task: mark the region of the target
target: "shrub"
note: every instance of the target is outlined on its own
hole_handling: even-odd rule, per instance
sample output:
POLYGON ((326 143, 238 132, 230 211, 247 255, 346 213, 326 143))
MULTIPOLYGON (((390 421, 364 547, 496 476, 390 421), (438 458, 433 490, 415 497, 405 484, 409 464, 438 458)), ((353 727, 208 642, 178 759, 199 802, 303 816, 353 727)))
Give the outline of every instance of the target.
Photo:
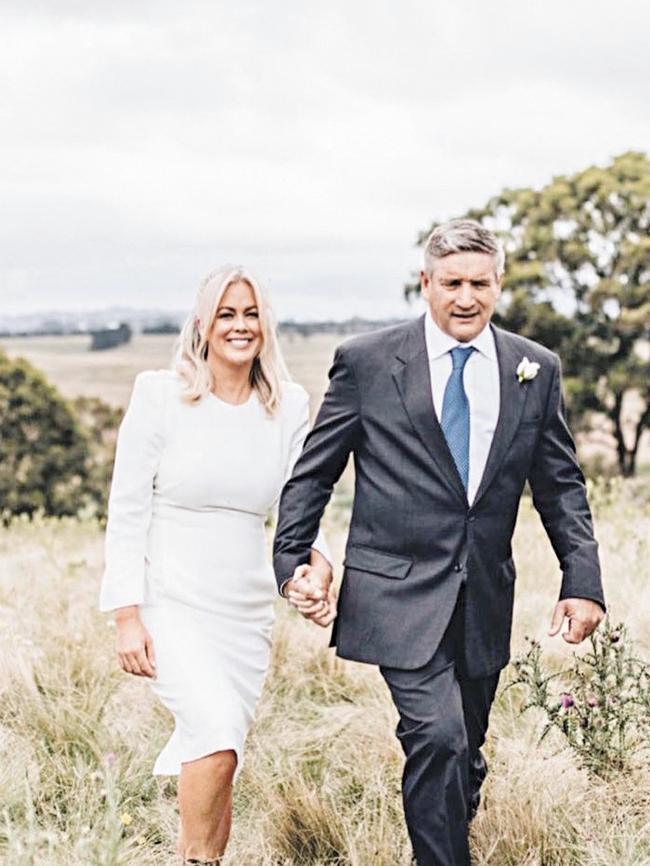
POLYGON ((24 359, 10 360, 4 353, 0 353, 0 512, 12 514, 23 513, 32 514, 38 510, 50 515, 58 516, 75 514, 84 503, 84 484, 88 475, 90 453, 88 439, 70 406, 40 372, 24 359))
POLYGON ((623 625, 612 626, 607 619, 602 627, 590 636, 590 650, 581 655, 574 654, 572 664, 568 669, 551 672, 546 669, 539 641, 531 641, 527 653, 513 662, 515 676, 508 687, 519 685, 525 689, 526 699, 522 712, 534 707, 541 709, 547 718, 540 740, 554 729, 559 731, 567 744, 575 753, 581 766, 594 775, 606 778, 628 769, 650 746, 650 670, 644 661, 636 657, 633 646, 623 625))

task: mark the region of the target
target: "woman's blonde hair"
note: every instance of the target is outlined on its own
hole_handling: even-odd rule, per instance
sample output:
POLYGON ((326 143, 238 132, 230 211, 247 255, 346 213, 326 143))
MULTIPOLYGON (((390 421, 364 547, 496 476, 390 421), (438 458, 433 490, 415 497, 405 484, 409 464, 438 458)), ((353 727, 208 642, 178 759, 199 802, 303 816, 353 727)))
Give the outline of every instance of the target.
POLYGON ((251 365, 250 382, 265 410, 271 415, 277 410, 281 397, 281 382, 290 378, 278 343, 273 312, 260 284, 250 271, 240 266, 227 265, 210 273, 199 287, 193 308, 184 324, 176 342, 174 366, 184 385, 182 397, 187 402, 198 403, 213 389, 214 384, 212 372, 207 362, 209 336, 222 298, 229 285, 241 281, 249 285, 253 293, 258 310, 261 336, 261 349, 251 365))

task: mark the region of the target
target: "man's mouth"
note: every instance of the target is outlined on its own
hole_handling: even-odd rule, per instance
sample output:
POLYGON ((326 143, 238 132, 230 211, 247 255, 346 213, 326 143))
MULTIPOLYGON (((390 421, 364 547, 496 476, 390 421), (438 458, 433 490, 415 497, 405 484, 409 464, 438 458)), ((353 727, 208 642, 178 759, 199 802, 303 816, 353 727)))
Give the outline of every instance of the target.
POLYGON ((452 313, 452 317, 464 320, 470 320, 474 318, 478 315, 478 312, 471 313, 452 313))

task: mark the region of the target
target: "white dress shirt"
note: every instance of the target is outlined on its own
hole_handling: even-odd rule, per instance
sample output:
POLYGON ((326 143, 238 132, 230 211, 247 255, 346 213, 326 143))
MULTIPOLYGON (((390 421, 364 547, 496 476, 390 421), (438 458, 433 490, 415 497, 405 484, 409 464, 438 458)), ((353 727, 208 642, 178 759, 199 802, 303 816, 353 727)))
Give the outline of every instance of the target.
POLYGON ((473 502, 484 471, 498 418, 500 399, 498 362, 493 334, 488 324, 473 340, 462 344, 439 328, 428 310, 425 317, 425 339, 430 368, 433 403, 438 419, 441 420, 444 393, 452 368, 451 349, 460 345, 474 348, 466 363, 463 380, 470 411, 470 429, 468 495, 468 503, 473 502))

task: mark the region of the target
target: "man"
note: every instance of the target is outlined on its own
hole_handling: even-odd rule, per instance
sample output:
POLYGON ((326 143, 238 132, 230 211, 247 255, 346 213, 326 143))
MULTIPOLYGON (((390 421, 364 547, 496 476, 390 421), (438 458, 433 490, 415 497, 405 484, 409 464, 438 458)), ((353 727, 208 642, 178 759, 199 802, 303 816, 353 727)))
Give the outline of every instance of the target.
POLYGON ((583 479, 563 411, 559 358, 542 346, 489 324, 501 289, 505 253, 496 237, 476 222, 458 219, 434 229, 426 244, 420 287, 429 309, 419 320, 350 340, 337 350, 330 374, 330 384, 314 426, 282 496, 273 560, 279 586, 305 615, 324 625, 334 617, 330 574, 308 564, 320 517, 351 452, 355 459, 355 494, 333 640, 341 657, 379 665, 399 713, 398 735, 406 756, 403 785, 405 815, 418 866, 463 866, 470 862, 467 829, 486 770, 481 751, 500 671, 508 663, 515 576, 510 546, 521 495, 527 480, 563 573, 560 597, 552 616, 551 634, 557 634, 568 619, 567 642, 579 643, 593 631, 603 617, 604 604, 597 550, 583 479))

